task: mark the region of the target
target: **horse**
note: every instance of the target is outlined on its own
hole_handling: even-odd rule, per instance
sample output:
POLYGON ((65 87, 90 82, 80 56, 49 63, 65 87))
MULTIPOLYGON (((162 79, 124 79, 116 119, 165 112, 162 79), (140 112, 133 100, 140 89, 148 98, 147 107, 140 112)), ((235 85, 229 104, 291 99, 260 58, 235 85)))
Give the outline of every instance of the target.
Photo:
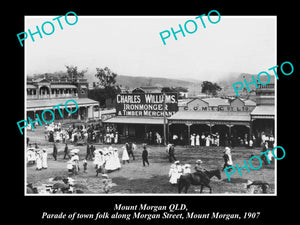
POLYGON ((182 193, 181 192, 184 186, 184 192, 187 193, 188 189, 192 183, 192 185, 201 185, 201 188, 200 193, 202 193, 203 189, 204 186, 209 188, 210 189, 210 193, 212 193, 212 189, 209 185, 210 181, 211 178, 215 176, 220 180, 221 178, 221 171, 218 169, 214 169, 216 170, 207 171, 207 169, 204 173, 208 176, 206 177, 204 176, 200 173, 195 172, 195 173, 182 174, 178 180, 178 193, 182 193), (208 177, 209 179, 206 178, 208 177))

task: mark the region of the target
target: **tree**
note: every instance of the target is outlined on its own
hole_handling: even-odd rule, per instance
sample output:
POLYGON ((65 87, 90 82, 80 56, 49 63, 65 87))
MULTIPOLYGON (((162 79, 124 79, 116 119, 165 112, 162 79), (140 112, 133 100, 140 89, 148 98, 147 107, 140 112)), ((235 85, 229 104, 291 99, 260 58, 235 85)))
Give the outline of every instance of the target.
POLYGON ((188 89, 183 87, 179 87, 181 86, 177 87, 163 87, 161 91, 162 93, 173 92, 178 92, 176 93, 183 92, 188 92, 188 89))
POLYGON ((67 74, 68 78, 74 79, 75 80, 79 78, 83 78, 85 73, 87 72, 87 68, 86 70, 83 70, 79 72, 77 66, 69 66, 65 65, 65 66, 67 69, 67 74))
POLYGON ((209 81, 203 81, 203 83, 201 85, 202 89, 201 92, 204 93, 208 95, 217 96, 218 92, 222 90, 222 89, 217 83, 213 83, 209 81))
POLYGON ((161 90, 162 93, 164 93, 177 92, 173 89, 175 88, 169 87, 163 87, 161 90))
POLYGON ((103 68, 105 69, 100 68, 96 68, 97 74, 96 72, 95 77, 99 79, 99 83, 104 89, 104 95, 102 95, 102 98, 109 99, 115 99, 117 94, 120 93, 120 89, 118 85, 116 85, 116 80, 117 74, 113 72, 107 67, 103 68))
POLYGON ((104 87, 105 88, 111 87, 115 87, 116 80, 117 74, 113 72, 107 67, 103 68, 105 69, 100 68, 96 68, 97 73, 95 75, 99 80, 100 85, 104 87))

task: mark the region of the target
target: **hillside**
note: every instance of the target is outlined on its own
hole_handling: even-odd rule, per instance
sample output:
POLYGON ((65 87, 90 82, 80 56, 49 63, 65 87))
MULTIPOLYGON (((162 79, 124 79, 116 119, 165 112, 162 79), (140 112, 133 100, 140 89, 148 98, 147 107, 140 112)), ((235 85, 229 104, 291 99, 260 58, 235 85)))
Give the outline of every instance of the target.
MULTIPOLYGON (((116 83, 122 87, 128 89, 132 89, 137 87, 146 86, 171 87, 181 87, 188 88, 189 92, 189 96, 195 96, 201 93, 201 85, 202 81, 198 80, 170 79, 166 78, 154 77, 130 76, 126 75, 118 75, 116 83)), ((222 89, 220 94, 225 95, 236 95, 233 89, 232 84, 245 79, 250 83, 252 80, 251 76, 254 74, 240 73, 233 73, 224 77, 217 82, 222 89)), ((86 73, 85 77, 88 81, 91 84, 98 81, 94 75, 86 73)), ((58 77, 65 76, 67 72, 57 72, 55 73, 48 73, 47 76, 54 76, 58 77)), ((262 82, 266 82, 267 78, 264 74, 260 78, 262 82)), ((46 74, 36 74, 32 76, 36 77, 42 77, 46 74)), ((251 91, 256 89, 254 85, 251 85, 250 87, 251 91)), ((274 76, 272 76, 271 82, 274 83, 274 76)), ((203 79, 206 80, 210 79, 203 79)))
MULTIPOLYGON (((226 95, 236 95, 232 85, 237 82, 244 82, 244 79, 250 83, 252 82, 252 77, 253 75, 256 79, 257 77, 258 76, 254 74, 242 73, 240 74, 233 74, 230 76, 226 77, 226 79, 223 79, 217 82, 222 88, 222 93, 224 93, 226 95)), ((260 78, 261 82, 265 83, 266 81, 267 83, 267 76, 265 75, 261 75, 260 78)), ((250 90, 255 90, 256 88, 254 84, 252 84, 249 86, 250 90)), ((271 80, 270 83, 274 83, 274 76, 271 76, 271 80)), ((244 88, 246 88, 246 86, 244 83, 244 88)))
POLYGON ((118 75, 117 78, 117 84, 121 85, 125 88, 132 89, 136 87, 147 86, 169 87, 183 87, 188 88, 190 94, 195 93, 195 94, 201 91, 201 81, 187 81, 175 79, 162 78, 156 77, 139 77, 122 75, 118 75))

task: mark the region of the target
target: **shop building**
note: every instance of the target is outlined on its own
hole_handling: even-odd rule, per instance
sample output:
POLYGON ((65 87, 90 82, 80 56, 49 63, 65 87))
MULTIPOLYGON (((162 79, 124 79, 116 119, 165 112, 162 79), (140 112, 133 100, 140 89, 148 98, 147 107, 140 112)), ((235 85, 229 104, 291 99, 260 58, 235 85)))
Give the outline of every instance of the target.
POLYGON ((219 135, 219 146, 230 145, 237 145, 248 142, 251 139, 260 139, 262 132, 269 135, 274 134, 275 108, 274 84, 269 84, 264 86, 260 84, 257 90, 255 100, 243 99, 238 97, 234 98, 198 98, 179 100, 174 98, 172 103, 169 95, 165 108, 163 105, 163 94, 156 92, 147 92, 140 88, 135 89, 134 93, 128 94, 123 94, 123 97, 118 97, 117 101, 116 116, 105 120, 104 125, 113 126, 124 140, 131 139, 138 141, 149 141, 154 143, 155 133, 159 133, 163 137, 164 125, 166 123, 166 136, 167 142, 173 142, 174 135, 178 137, 178 143, 184 145, 189 145, 191 135, 219 135), (151 94, 153 103, 146 100, 151 94), (135 97, 132 95, 140 95, 135 97))
POLYGON ((186 102, 179 107, 179 111, 174 115, 168 119, 169 139, 175 134, 180 138, 182 144, 189 145, 191 134, 200 135, 204 134, 206 136, 212 134, 218 134, 220 138, 220 145, 225 145, 229 139, 235 139, 239 138, 243 139, 251 135, 251 118, 250 114, 256 105, 254 101, 237 98, 233 99, 217 98, 197 98, 186 102))
POLYGON ((264 85, 258 84, 258 87, 256 91, 256 106, 250 115, 251 117, 251 121, 253 125, 253 130, 255 135, 259 137, 261 136, 262 132, 263 132, 267 135, 273 135, 274 137, 275 125, 275 113, 276 109, 275 104, 275 87, 274 83, 270 83, 266 85, 264 85))
POLYGON ((120 140, 133 140, 143 142, 154 143, 157 135, 160 136, 163 143, 164 137, 164 123, 167 128, 167 119, 173 115, 178 111, 178 104, 177 93, 172 93, 164 94, 156 90, 152 91, 153 90, 145 92, 145 89, 138 88, 128 94, 119 94, 116 98, 116 116, 102 122, 111 130, 117 131, 120 137, 120 140))

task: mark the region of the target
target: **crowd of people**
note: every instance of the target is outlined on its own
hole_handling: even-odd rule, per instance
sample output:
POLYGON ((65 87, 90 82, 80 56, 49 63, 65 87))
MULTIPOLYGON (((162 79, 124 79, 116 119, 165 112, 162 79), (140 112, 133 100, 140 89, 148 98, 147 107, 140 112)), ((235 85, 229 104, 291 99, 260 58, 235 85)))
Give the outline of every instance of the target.
POLYGON ((185 137, 183 133, 178 134, 174 133, 170 135, 169 140, 176 145, 188 145, 196 148, 202 146, 210 147, 211 146, 229 146, 233 148, 238 146, 243 147, 247 147, 251 148, 256 147, 260 147, 266 141, 270 141, 274 143, 274 137, 272 134, 266 135, 263 131, 257 134, 249 136, 249 133, 233 134, 229 135, 226 133, 221 134, 217 132, 216 133, 202 132, 201 134, 196 132, 192 133, 189 137, 185 137))
MULTIPOLYGON (((129 163, 130 157, 135 161, 135 157, 134 153, 137 149, 136 143, 128 142, 123 146, 121 151, 123 155, 119 159, 119 152, 118 148, 112 146, 96 149, 94 145, 87 145, 87 149, 85 157, 82 161, 83 171, 86 172, 87 168, 88 160, 93 161, 97 174, 99 173, 111 172, 117 170, 121 168, 121 164, 129 163)), ((27 161, 28 165, 36 165, 36 170, 47 169, 47 160, 48 154, 46 149, 40 149, 36 143, 34 149, 31 143, 28 143, 27 156, 27 161)), ((78 174, 80 168, 79 149, 74 149, 70 150, 68 145, 66 142, 64 149, 63 159, 67 160, 67 168, 69 173, 74 174, 78 174)), ((147 145, 143 143, 142 159, 142 163, 144 167, 147 164, 149 166, 147 145)), ((53 142, 53 147, 52 156, 54 161, 58 160, 57 159, 58 153, 57 144, 53 142)))
POLYGON ((161 145, 163 142, 163 138, 159 132, 157 130, 156 132, 152 131, 149 131, 145 133, 145 140, 148 144, 153 145, 158 144, 156 145, 161 145))
POLYGON ((75 123, 66 127, 62 127, 61 122, 55 123, 54 122, 45 125, 45 140, 48 140, 49 142, 72 143, 76 144, 80 142, 87 143, 115 144, 119 143, 119 137, 118 132, 108 127, 107 129, 101 128, 99 124, 96 125, 92 124, 85 124, 75 125, 75 123))
MULTIPOLYGON (((273 135, 265 135, 265 134, 263 131, 261 137, 262 143, 262 147, 263 145, 262 152, 263 152, 267 151, 269 149, 273 149, 275 146, 274 147, 275 139, 273 135)), ((268 152, 267 155, 267 159, 266 157, 262 157, 264 164, 266 165, 269 163, 267 162, 272 162, 272 160, 274 157, 272 153, 272 151, 268 151, 268 152)))
POLYGON ((190 144, 192 147, 197 146, 219 146, 220 142, 220 135, 218 133, 214 134, 209 134, 205 135, 204 133, 200 134, 202 135, 193 133, 190 138, 190 144))
MULTIPOLYGON (((76 175, 83 167, 83 172, 86 173, 89 161, 91 161, 96 171, 96 177, 99 173, 104 174, 115 171, 120 169, 132 160, 136 160, 137 144, 128 142, 119 149, 110 144, 119 144, 119 134, 114 130, 110 129, 106 129, 102 140, 97 133, 97 128, 92 125, 86 125, 84 124, 76 126, 73 124, 64 129, 60 123, 51 123, 45 127, 46 138, 49 142, 53 142, 53 151, 52 155, 54 160, 57 160, 58 151, 56 142, 65 143, 63 159, 67 159, 66 166, 69 173, 76 175), (87 149, 85 157, 80 161, 79 149, 74 149, 70 150, 68 145, 71 141, 73 144, 81 140, 87 143, 87 149), (89 143, 100 140, 104 144, 108 144, 108 147, 97 148, 97 143, 91 144, 89 143)), ((193 172, 191 164, 180 164, 175 155, 175 147, 180 139, 175 133, 172 138, 174 144, 168 144, 166 150, 169 162, 172 163, 168 174, 170 184, 176 184, 181 175, 193 172)), ((36 143, 34 148, 27 138, 27 161, 29 165, 36 165, 36 170, 48 169, 47 159, 48 155, 47 150, 43 148, 39 148, 36 143)), ((189 143, 191 147, 204 146, 220 146, 220 137, 219 133, 211 134, 213 133, 192 133, 189 139, 189 143)), ((255 139, 255 135, 250 139, 247 134, 239 138, 240 143, 251 148, 254 147, 256 142, 262 146, 262 151, 273 148, 275 140, 274 135, 268 135, 261 131, 260 137, 255 139)), ((232 142, 228 141, 223 153, 224 164, 222 170, 233 165, 233 159, 231 153, 232 142)), ((146 166, 150 165, 148 158, 149 153, 147 144, 142 145, 141 165, 146 166)), ((148 133, 148 138, 151 138, 153 144, 162 144, 162 138, 158 132, 153 133, 148 133)), ((204 174, 205 170, 202 160, 198 159, 194 168, 195 172, 204 174)), ((268 161, 272 161, 273 156, 271 151, 268 152, 268 161)), ((262 158, 266 165, 266 159, 262 158)))
MULTIPOLYGON (((172 185, 177 184, 178 180, 180 176, 188 173, 192 173, 191 166, 190 164, 183 164, 185 165, 180 164, 180 161, 176 160, 174 146, 175 145, 169 144, 167 146, 167 152, 169 157, 169 161, 174 163, 170 165, 169 176, 169 181, 172 185)), ((274 147, 274 143, 275 139, 274 139, 273 135, 268 136, 263 134, 262 137, 262 152, 264 152, 268 150, 269 149, 273 149, 274 147)), ((225 168, 230 167, 233 165, 233 161, 231 151, 231 150, 228 146, 224 148, 223 153, 224 164, 222 170, 223 172, 225 168)), ((202 167, 203 163, 201 159, 196 160, 195 173, 200 173, 205 177, 205 173, 204 173, 206 169, 202 167)), ((268 151, 267 156, 263 155, 261 157, 265 165, 269 164, 269 162, 273 162, 274 155, 273 157, 272 151, 268 151)), ((232 168, 228 168, 228 172, 232 172, 232 168)))
POLYGON ((98 176, 98 173, 106 173, 106 171, 112 171, 117 170, 121 168, 121 164, 120 162, 118 149, 111 146, 108 147, 110 148, 97 149, 92 153, 94 153, 94 157, 93 164, 95 165, 96 173, 97 173, 96 176, 98 176))
POLYGON ((43 148, 44 149, 39 148, 37 144, 35 144, 35 148, 32 147, 30 143, 28 150, 27 148, 27 162, 29 165, 33 165, 36 164, 36 170, 38 170, 47 169, 48 167, 47 159, 48 155, 47 150, 43 148))
MULTIPOLYGON (((185 174, 192 173, 191 166, 190 164, 180 164, 180 161, 175 159, 174 157, 175 161, 171 164, 169 172, 169 181, 172 185, 176 185, 180 176, 185 174)), ((223 157, 224 161, 223 170, 228 167, 233 165, 232 157, 231 154, 231 150, 229 147, 225 147, 223 151, 223 157)), ((197 159, 199 160, 196 160, 195 168, 195 174, 200 173, 204 178, 209 179, 205 173, 206 169, 203 166, 203 162, 201 159, 197 159)), ((167 151, 170 156, 170 150, 170 149, 174 148, 172 144, 167 145, 167 151)), ((173 153, 171 153, 171 154, 175 154, 173 149, 173 153)))
MULTIPOLYGON (((130 157, 132 157, 132 160, 135 160, 134 152, 138 149, 135 143, 130 142, 122 146, 122 154, 120 159, 119 152, 118 148, 114 147, 113 148, 111 144, 107 149, 107 147, 101 148, 96 149, 94 145, 87 145, 87 151, 85 157, 83 161, 84 172, 86 171, 87 165, 88 160, 92 160, 95 167, 97 177, 99 173, 104 174, 107 172, 110 172, 121 169, 121 164, 129 163, 130 157)), ((79 171, 79 159, 74 160, 73 155, 68 162, 67 168, 70 173, 74 174, 74 171, 79 171), (74 170, 74 167, 78 168, 74 170)), ((149 167, 148 157, 148 153, 146 145, 143 145, 142 162, 144 167, 146 163, 149 167)), ((69 156, 67 144, 66 144, 64 157, 69 156)), ((73 152, 77 158, 79 156, 73 152)))
POLYGON ((190 164, 186 164, 182 165, 181 166, 180 161, 176 161, 170 166, 169 175, 169 181, 172 185, 176 185, 180 176, 184 174, 191 173, 191 166, 190 164))

